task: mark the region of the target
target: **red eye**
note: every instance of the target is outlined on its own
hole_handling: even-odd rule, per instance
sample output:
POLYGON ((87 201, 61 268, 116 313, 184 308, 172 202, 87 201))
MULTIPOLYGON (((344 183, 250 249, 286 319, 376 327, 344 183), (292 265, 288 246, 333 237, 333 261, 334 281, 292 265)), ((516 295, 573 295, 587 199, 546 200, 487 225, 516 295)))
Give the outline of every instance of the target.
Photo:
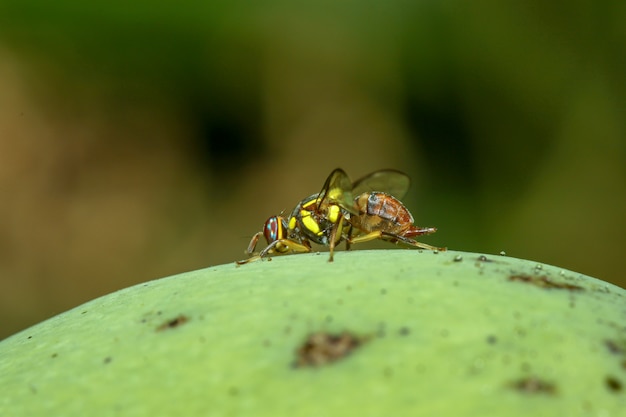
POLYGON ((264 235, 268 244, 270 244, 275 241, 279 239, 283 238, 282 233, 282 225, 279 217, 274 216, 269 218, 265 223, 264 230, 264 235))

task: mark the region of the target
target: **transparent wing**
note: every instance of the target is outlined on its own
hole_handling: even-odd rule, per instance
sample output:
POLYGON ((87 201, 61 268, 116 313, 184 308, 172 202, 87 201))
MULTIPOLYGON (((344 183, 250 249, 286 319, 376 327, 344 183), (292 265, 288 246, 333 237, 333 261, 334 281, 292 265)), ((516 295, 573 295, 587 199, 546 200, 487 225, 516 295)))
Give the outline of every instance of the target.
POLYGON ((354 195, 352 191, 352 182, 343 169, 337 168, 328 177, 319 195, 319 201, 318 206, 321 210, 328 204, 335 204, 352 213, 355 213, 354 204, 354 195))
POLYGON ((384 192, 393 196, 401 200, 406 194, 410 186, 410 179, 407 174, 400 171, 390 169, 386 169, 373 172, 358 180, 352 185, 352 193, 355 197, 367 192, 376 191, 384 192))

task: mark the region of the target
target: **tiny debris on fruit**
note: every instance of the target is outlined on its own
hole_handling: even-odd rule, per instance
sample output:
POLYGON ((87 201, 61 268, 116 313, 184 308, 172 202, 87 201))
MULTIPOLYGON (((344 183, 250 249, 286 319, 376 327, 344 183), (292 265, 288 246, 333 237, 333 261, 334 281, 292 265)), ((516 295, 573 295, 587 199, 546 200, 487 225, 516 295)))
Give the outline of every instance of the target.
POLYGON ((178 327, 188 322, 189 320, 190 319, 186 316, 181 314, 175 318, 167 321, 160 325, 156 328, 156 331, 161 331, 178 327))

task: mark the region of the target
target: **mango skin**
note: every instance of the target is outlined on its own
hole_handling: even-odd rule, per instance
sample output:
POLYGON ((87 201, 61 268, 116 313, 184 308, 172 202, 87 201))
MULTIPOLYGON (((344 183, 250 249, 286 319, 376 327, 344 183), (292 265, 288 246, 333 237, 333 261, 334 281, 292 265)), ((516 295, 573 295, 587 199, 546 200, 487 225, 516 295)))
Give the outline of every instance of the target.
POLYGON ((395 249, 389 250, 338 252, 333 263, 327 262, 327 254, 288 255, 241 266, 227 264, 147 282, 98 298, 0 341, 0 416, 256 416, 621 416, 626 416, 626 290, 575 272, 505 256, 452 251, 440 252, 395 249), (344 336, 359 343, 316 365, 308 364, 306 342, 311 335, 344 336))

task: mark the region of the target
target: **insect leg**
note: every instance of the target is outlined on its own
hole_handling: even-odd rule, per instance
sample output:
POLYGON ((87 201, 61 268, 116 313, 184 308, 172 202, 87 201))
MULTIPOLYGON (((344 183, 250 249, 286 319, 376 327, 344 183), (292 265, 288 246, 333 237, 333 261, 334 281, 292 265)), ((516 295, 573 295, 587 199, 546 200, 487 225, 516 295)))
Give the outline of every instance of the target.
POLYGON ((339 214, 337 220, 333 225, 330 235, 329 240, 330 240, 329 244, 330 252, 329 262, 333 262, 334 253, 334 249, 337 243, 339 243, 342 237, 342 232, 343 228, 344 218, 343 214, 339 214), (339 240, 336 238, 339 237, 339 240))
POLYGON ((257 255, 250 257, 250 258, 238 261, 236 261, 236 264, 237 266, 249 263, 250 262, 256 261, 262 258, 258 255, 257 255))
POLYGON ((361 243, 377 239, 381 239, 382 237, 382 233, 384 232, 378 231, 374 231, 363 235, 357 236, 353 238, 349 236, 349 240, 347 242, 351 244, 357 243, 361 243))
POLYGON ((297 253, 303 253, 310 252, 311 248, 308 242, 299 243, 293 240, 287 239, 280 239, 273 242, 260 252, 258 256, 262 258, 273 254, 278 253, 282 254, 290 252, 297 253))
POLYGON ((252 238, 245 253, 248 255, 251 255, 256 247, 257 244, 260 237, 263 233, 261 232, 257 232, 252 238))
POLYGON ((402 233, 402 236, 406 237, 410 237, 435 233, 437 229, 433 227, 429 227, 421 228, 414 226, 412 226, 412 227, 402 233))
POLYGON ((424 243, 418 242, 414 240, 404 236, 386 232, 382 231, 382 239, 391 241, 397 243, 398 241, 408 245, 434 251, 446 251, 448 248, 440 248, 429 245, 424 243))

